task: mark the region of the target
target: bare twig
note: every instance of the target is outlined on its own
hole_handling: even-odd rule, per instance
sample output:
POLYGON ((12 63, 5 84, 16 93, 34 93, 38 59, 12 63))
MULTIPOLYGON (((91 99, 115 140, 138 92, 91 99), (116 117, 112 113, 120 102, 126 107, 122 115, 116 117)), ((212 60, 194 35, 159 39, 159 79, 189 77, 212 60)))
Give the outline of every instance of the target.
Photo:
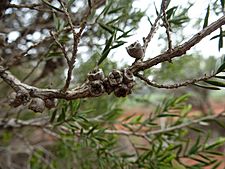
POLYGON ((215 74, 210 75, 198 78, 190 80, 189 80, 179 83, 167 85, 159 84, 155 82, 150 81, 150 80, 139 73, 135 74, 135 76, 146 82, 148 85, 158 88, 173 89, 186 86, 193 84, 195 84, 197 82, 204 81, 209 79, 215 76, 215 74))
POLYGON ((68 67, 67 76, 66 82, 62 90, 62 92, 66 92, 68 90, 72 76, 72 72, 74 68, 74 65, 76 61, 77 52, 78 50, 78 46, 80 39, 82 33, 86 25, 86 23, 87 19, 91 12, 91 9, 88 10, 87 14, 86 14, 81 22, 80 29, 78 33, 75 32, 74 28, 75 28, 72 22, 72 20, 68 11, 64 4, 61 0, 58 0, 63 8, 63 10, 66 16, 69 23, 69 25, 72 31, 73 37, 73 47, 72 56, 69 62, 66 63, 68 63, 68 67))
POLYGON ((51 31, 50 32, 50 33, 56 43, 60 48, 63 53, 63 54, 66 59, 68 66, 70 64, 70 60, 68 56, 66 51, 65 46, 62 46, 64 45, 60 43, 57 39, 56 35, 51 31))
POLYGON ((149 34, 143 39, 144 41, 144 46, 143 44, 144 50, 145 52, 146 50, 148 46, 148 45, 152 39, 155 33, 156 33, 158 22, 159 21, 161 17, 161 13, 160 13, 155 20, 153 25, 151 27, 149 34))
POLYGON ((169 23, 167 19, 166 12, 166 8, 167 0, 162 0, 162 5, 163 19, 164 24, 163 24, 166 29, 167 38, 168 44, 168 50, 171 51, 172 49, 172 42, 170 34, 170 27, 169 23))

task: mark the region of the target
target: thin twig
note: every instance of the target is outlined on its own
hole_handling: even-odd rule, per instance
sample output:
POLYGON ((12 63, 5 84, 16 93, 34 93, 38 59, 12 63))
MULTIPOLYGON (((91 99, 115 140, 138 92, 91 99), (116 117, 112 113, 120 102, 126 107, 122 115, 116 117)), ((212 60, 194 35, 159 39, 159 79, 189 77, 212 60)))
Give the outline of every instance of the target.
POLYGON ((39 60, 29 73, 25 76, 21 82, 25 82, 33 73, 38 67, 42 61, 42 58, 39 59, 39 60))
POLYGON ((161 13, 160 13, 155 20, 153 25, 151 27, 149 34, 143 39, 144 43, 143 48, 144 46, 144 51, 146 51, 146 50, 148 46, 148 45, 152 39, 155 33, 156 33, 158 22, 159 21, 161 17, 161 13))
POLYGON ((167 19, 166 12, 166 8, 167 0, 162 0, 162 5, 163 19, 164 24, 163 24, 166 30, 168 45, 168 50, 171 51, 172 49, 172 42, 170 34, 170 27, 169 23, 167 19))
POLYGON ((74 65, 76 61, 77 54, 79 41, 83 31, 86 26, 87 19, 91 12, 91 8, 89 8, 87 14, 85 14, 85 15, 81 22, 80 29, 78 33, 75 32, 74 28, 75 28, 72 22, 71 16, 70 15, 67 9, 64 4, 61 0, 58 0, 63 8, 63 10, 66 16, 70 27, 72 31, 73 37, 73 47, 72 56, 69 62, 67 62, 68 64, 68 68, 66 82, 62 90, 64 92, 66 92, 68 90, 70 83, 70 82, 72 78, 72 72, 74 68, 74 65))
POLYGON ((188 80, 184 82, 168 85, 159 84, 155 82, 150 81, 150 80, 139 73, 138 73, 136 74, 135 75, 135 76, 146 82, 148 85, 158 88, 173 89, 186 86, 194 84, 197 82, 204 81, 209 79, 215 76, 215 74, 210 75, 198 78, 190 80, 188 80))
POLYGON ((56 34, 55 36, 55 32, 54 34, 51 30, 50 33, 56 43, 60 48, 63 53, 63 54, 66 59, 68 66, 70 63, 69 64, 70 60, 68 56, 64 45, 59 42, 61 41, 57 40, 56 34))

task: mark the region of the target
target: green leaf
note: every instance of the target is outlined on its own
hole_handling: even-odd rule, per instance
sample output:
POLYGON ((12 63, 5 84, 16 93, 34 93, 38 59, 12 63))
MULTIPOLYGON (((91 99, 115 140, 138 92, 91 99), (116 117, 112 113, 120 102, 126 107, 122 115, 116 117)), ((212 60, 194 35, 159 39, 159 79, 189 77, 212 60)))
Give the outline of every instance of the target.
POLYGON ((65 116, 65 111, 62 111, 57 120, 57 122, 61 122, 65 121, 66 114, 65 116))
MULTIPOLYGON (((209 39, 212 40, 218 38, 222 35, 219 34, 217 35, 216 35, 209 39)), ((224 38, 225 35, 225 31, 222 32, 224 38)))
POLYGON ((193 84, 193 85, 203 88, 211 90, 220 90, 220 88, 215 87, 211 86, 207 86, 198 84, 193 84))
POLYGON ((224 71, 225 67, 225 62, 223 63, 222 64, 218 69, 216 73, 220 73, 220 72, 224 71))
POLYGON ((98 60, 98 65, 100 65, 107 57, 110 51, 110 49, 108 49, 104 52, 103 53, 99 61, 98 60))
POLYGON ((183 102, 187 100, 190 96, 189 94, 184 94, 186 95, 183 95, 177 98, 176 99, 174 103, 175 105, 183 102))
POLYGON ((222 8, 222 10, 224 10, 225 2, 224 0, 220 0, 222 8))
POLYGON ((215 76, 215 78, 224 79, 225 79, 225 76, 215 76))
POLYGON ((143 116, 144 115, 140 115, 135 117, 128 123, 131 124, 139 124, 143 116))
POLYGON ((58 18, 57 17, 54 12, 53 14, 53 18, 55 29, 60 31, 64 28, 65 22, 65 21, 58 18))
POLYGON ((57 109, 55 109, 52 113, 52 115, 50 121, 51 123, 54 122, 57 112, 57 109))
POLYGON ((218 48, 220 52, 221 47, 222 49, 223 47, 223 34, 222 27, 220 27, 220 34, 218 48))
POLYGON ((208 26, 208 20, 210 12, 210 5, 208 5, 205 18, 204 17, 204 21, 203 28, 204 28, 208 26))
POLYGON ((169 20, 173 14, 174 14, 178 7, 179 6, 174 6, 176 7, 173 7, 167 10, 166 14, 167 18, 167 20, 169 20))
POLYGON ((158 17, 159 13, 158 10, 156 6, 155 1, 154 3, 155 11, 158 17))
POLYGON ((117 48, 125 44, 126 43, 128 42, 120 41, 118 44, 114 45, 109 49, 112 49, 117 48))
POLYGON ((98 125, 96 125, 92 127, 87 133, 87 135, 89 135, 94 132, 95 129, 97 129, 98 125))
POLYGON ((164 113, 162 114, 157 115, 157 117, 161 118, 162 117, 179 117, 179 115, 175 114, 164 113))
POLYGON ((225 83, 217 81, 211 80, 205 80, 207 81, 203 81, 205 82, 212 85, 220 87, 225 87, 225 83))
POLYGON ((200 147, 201 143, 200 142, 200 138, 202 137, 198 136, 197 140, 195 142, 188 152, 188 155, 196 154, 198 151, 200 147))
POLYGON ((109 4, 107 4, 103 11, 104 17, 108 12, 113 3, 113 1, 110 1, 109 4))
POLYGON ((177 161, 174 159, 170 162, 172 163, 173 169, 186 169, 186 167, 185 166, 181 164, 177 161))
MULTIPOLYGON (((114 24, 122 18, 124 16, 118 16, 118 17, 106 23, 106 25, 114 24)), ((123 32, 123 30, 119 29, 119 31, 123 32)), ((117 27, 116 27, 117 29, 119 28, 117 27)), ((113 27, 113 26, 112 25, 112 27, 113 27)))
POLYGON ((206 146, 205 149, 208 150, 217 148, 221 146, 225 143, 225 138, 219 138, 219 139, 215 141, 215 142, 211 144, 206 146))
POLYGON ((119 7, 114 9, 113 9, 108 12, 108 14, 111 14, 116 13, 121 10, 125 8, 126 7, 119 7))
POLYGON ((76 1, 74 0, 69 0, 68 3, 68 7, 69 7, 76 1))
POLYGON ((219 161, 217 162, 213 165, 211 169, 218 169, 218 168, 222 163, 222 161, 219 161))
POLYGON ((64 11, 52 5, 51 4, 51 3, 45 0, 42 0, 42 2, 51 8, 56 10, 57 11, 64 13, 64 11))
POLYGON ((153 26, 153 24, 150 19, 150 17, 147 17, 148 20, 151 26, 153 26))
POLYGON ((105 30, 111 34, 115 33, 114 32, 113 28, 109 26, 102 23, 99 23, 100 27, 105 30))
POLYGON ((118 37, 117 40, 121 39, 122 38, 130 37, 131 35, 128 34, 133 30, 135 29, 133 28, 129 30, 118 37))
POLYGON ((104 9, 102 11, 97 17, 95 21, 96 23, 98 20, 102 15, 103 13, 105 15, 108 11, 112 4, 112 0, 108 5, 106 5, 104 9))
POLYGON ((110 51, 110 46, 111 46, 113 41, 114 35, 112 35, 109 40, 106 41, 106 45, 102 53, 100 60, 98 61, 98 65, 100 65, 107 57, 110 51))

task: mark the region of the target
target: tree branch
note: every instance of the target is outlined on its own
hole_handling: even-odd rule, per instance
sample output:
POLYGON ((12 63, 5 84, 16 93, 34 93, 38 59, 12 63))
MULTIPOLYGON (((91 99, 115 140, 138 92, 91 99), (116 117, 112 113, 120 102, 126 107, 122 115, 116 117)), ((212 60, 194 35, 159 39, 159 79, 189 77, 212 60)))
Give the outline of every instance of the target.
POLYGON ((197 44, 204 38, 225 24, 225 16, 223 16, 217 20, 206 27, 201 31, 196 34, 189 40, 181 45, 174 48, 170 51, 166 51, 166 52, 155 57, 151 59, 149 59, 143 62, 138 62, 131 66, 131 68, 130 68, 133 73, 137 73, 138 72, 149 68, 153 66, 166 61, 170 61, 173 58, 182 56, 184 54, 191 48, 197 44))
POLYGON ((149 79, 138 73, 136 74, 135 75, 135 76, 146 82, 148 85, 158 88, 173 89, 181 87, 187 86, 191 84, 195 84, 197 82, 204 81, 209 79, 215 76, 215 74, 210 75, 198 78, 190 80, 189 80, 179 83, 168 85, 159 84, 155 82, 150 81, 149 79))

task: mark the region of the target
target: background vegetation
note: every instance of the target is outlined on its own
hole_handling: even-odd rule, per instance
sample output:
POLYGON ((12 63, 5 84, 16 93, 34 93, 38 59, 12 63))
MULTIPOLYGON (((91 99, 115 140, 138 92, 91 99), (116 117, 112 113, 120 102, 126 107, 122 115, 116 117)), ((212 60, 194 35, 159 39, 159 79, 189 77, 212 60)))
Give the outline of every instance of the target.
POLYGON ((148 8, 144 11, 133 5, 143 1, 99 0, 1 0, 0 5, 0 74, 2 80, 0 84, 1 107, 0 112, 0 169, 24 169, 28 168, 37 169, 81 169, 116 168, 183 169, 220 168, 224 167, 224 107, 218 111, 213 108, 215 101, 223 103, 223 96, 225 59, 222 55, 206 57, 197 51, 186 52, 208 35, 221 52, 223 46, 224 27, 225 21, 223 0, 210 1, 203 17, 197 15, 194 22, 190 20, 189 12, 192 8, 195 2, 191 1, 185 5, 173 6, 173 0, 162 0, 159 5, 153 1, 149 1, 149 8, 154 7, 150 15, 148 8), (136 40, 143 46, 137 50, 144 52, 145 57, 135 59, 123 51, 134 42, 129 40, 140 28, 140 22, 147 19, 146 25, 150 25, 149 34, 136 40), (150 56, 151 44, 153 38, 157 39, 157 45, 161 47, 156 56, 150 56), (185 30, 187 25, 197 32, 186 38, 185 30), (126 61, 121 63, 112 58, 117 54, 126 61), (96 79, 96 74, 102 75, 101 70, 105 76, 96 79), (112 85, 111 79, 116 80, 116 85, 112 85), (212 16, 217 19, 210 22, 212 16), (119 71, 119 77, 114 73, 119 71))

